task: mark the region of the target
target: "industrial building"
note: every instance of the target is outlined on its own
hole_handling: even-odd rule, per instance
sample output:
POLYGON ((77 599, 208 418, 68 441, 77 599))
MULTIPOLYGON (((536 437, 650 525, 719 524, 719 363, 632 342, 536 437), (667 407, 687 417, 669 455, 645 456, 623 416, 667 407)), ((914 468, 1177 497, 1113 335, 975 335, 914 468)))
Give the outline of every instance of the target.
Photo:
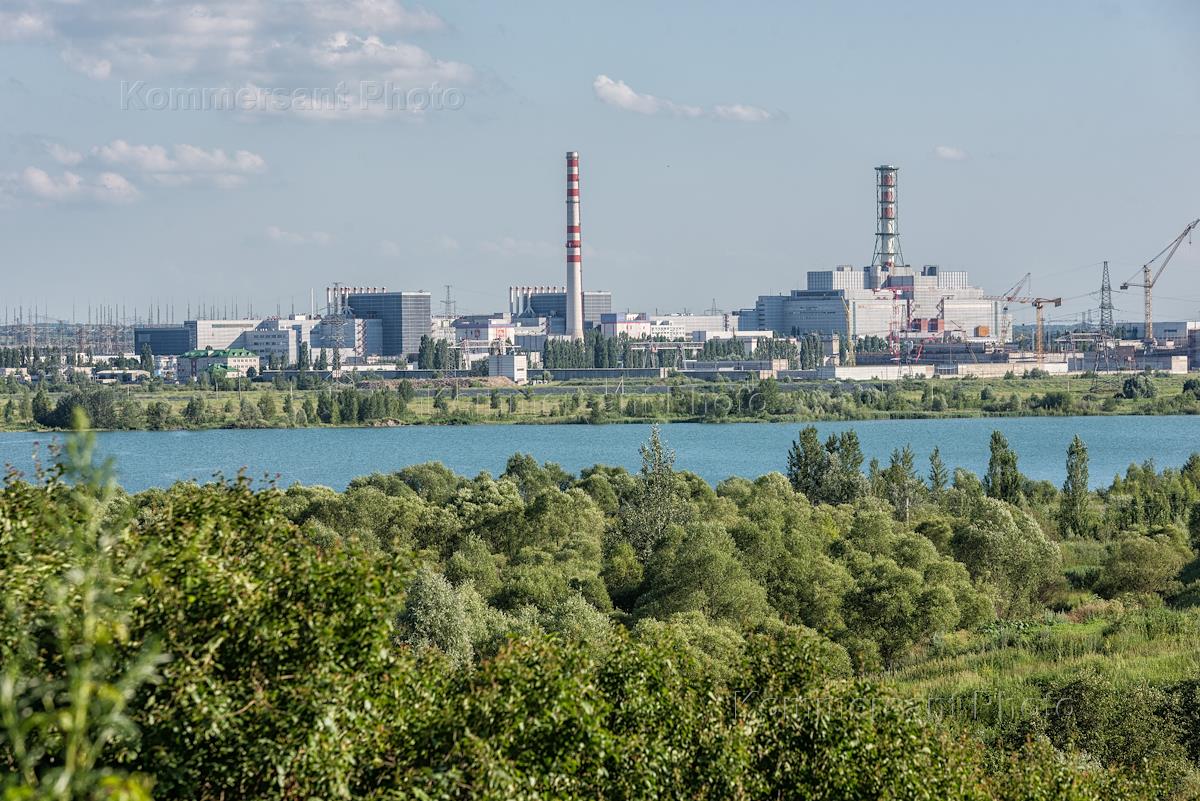
POLYGON ((150 349, 152 354, 159 356, 169 355, 178 356, 192 349, 190 331, 182 325, 148 325, 133 327, 133 349, 135 354, 141 354, 147 345, 150 349))
MULTIPOLYGON (((568 295, 565 287, 549 286, 515 286, 509 288, 509 313, 514 319, 531 320, 544 317, 547 321, 547 333, 554 335, 567 335, 566 315, 568 304, 568 295)), ((584 329, 600 325, 602 316, 612 311, 612 295, 610 291, 594 290, 582 291, 582 302, 584 329)))
POLYGON ((876 168, 876 245, 872 263, 863 268, 842 264, 831 270, 809 271, 806 290, 796 289, 787 294, 759 296, 754 308, 737 313, 739 327, 773 331, 786 337, 816 333, 824 337, 836 335, 857 339, 872 336, 893 340, 949 338, 1003 342, 1011 340, 1011 320, 1003 300, 987 297, 982 289, 970 285, 966 270, 943 270, 936 265, 926 265, 918 272, 904 262, 899 240, 897 209, 897 167, 885 165, 876 168))
POLYGON ((309 315, 293 315, 289 317, 241 320, 186 320, 182 329, 187 333, 189 346, 185 351, 245 349, 265 359, 275 355, 282 364, 291 365, 298 361, 300 345, 306 345, 312 354, 324 349, 330 357, 336 348, 342 364, 363 363, 370 357, 381 355, 383 344, 383 321, 377 319, 317 317, 309 315))
POLYGON ((670 341, 702 341, 719 333, 730 334, 736 330, 737 320, 735 316, 722 313, 714 314, 681 314, 609 313, 600 316, 600 331, 606 337, 626 336, 631 339, 664 339, 670 341))
POLYGON ((422 337, 430 335, 432 328, 432 302, 430 293, 422 291, 377 291, 365 288, 345 292, 345 304, 355 318, 374 319, 381 321, 381 355, 388 357, 408 357, 417 355, 422 337))
POLYGON ((220 350, 232 348, 236 346, 244 347, 242 337, 246 332, 254 330, 263 321, 259 319, 237 319, 233 320, 217 319, 201 319, 184 321, 184 326, 189 333, 189 350, 202 351, 207 349, 220 350))

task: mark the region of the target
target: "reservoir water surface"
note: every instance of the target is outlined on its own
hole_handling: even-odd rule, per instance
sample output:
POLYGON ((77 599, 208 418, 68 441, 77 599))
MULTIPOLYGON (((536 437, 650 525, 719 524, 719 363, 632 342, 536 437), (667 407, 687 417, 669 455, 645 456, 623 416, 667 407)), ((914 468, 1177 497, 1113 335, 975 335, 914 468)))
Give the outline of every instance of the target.
MULTIPOLYGON (((152 432, 106 432, 98 434, 99 451, 114 458, 120 483, 130 491, 166 486, 178 480, 207 480, 218 472, 231 477, 242 469, 255 480, 272 479, 285 486, 295 482, 342 488, 354 477, 378 471, 387 472, 425 461, 439 461, 461 474, 501 473, 509 455, 528 452, 540 461, 553 461, 573 472, 595 464, 622 465, 635 470, 640 462, 638 447, 649 435, 649 425, 557 425, 412 426, 391 428, 334 428, 152 432)), ((990 432, 1000 429, 1018 453, 1021 471, 1032 478, 1062 483, 1067 445, 1077 432, 1089 447, 1092 486, 1106 485, 1132 462, 1154 461, 1158 467, 1180 466, 1193 451, 1200 451, 1200 416, 1061 417, 863 421, 815 424, 822 436, 852 428, 858 432, 867 460, 876 457, 885 465, 892 450, 909 444, 916 454, 918 473, 926 474, 928 454, 936 445, 949 468, 964 467, 981 474, 986 470, 990 432)), ((700 424, 678 423, 663 426, 664 437, 677 454, 677 468, 692 471, 713 483, 733 475, 750 477, 785 468, 787 451, 803 423, 700 424)), ((42 433, 0 433, 0 462, 29 471, 37 450, 47 462, 46 447, 62 435, 42 433)))

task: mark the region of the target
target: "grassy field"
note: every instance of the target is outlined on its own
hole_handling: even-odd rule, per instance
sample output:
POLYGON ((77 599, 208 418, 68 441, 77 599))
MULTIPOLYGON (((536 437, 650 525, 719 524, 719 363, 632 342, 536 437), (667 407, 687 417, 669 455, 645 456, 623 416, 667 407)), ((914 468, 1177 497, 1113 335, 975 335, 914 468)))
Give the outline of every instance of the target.
POLYGON ((931 645, 925 655, 892 672, 889 677, 919 697, 939 701, 970 698, 976 695, 1003 698, 1018 704, 1040 696, 1040 690, 1047 682, 1072 677, 1091 669, 1113 680, 1119 686, 1140 683, 1166 684, 1195 676, 1200 663, 1200 611, 1159 608, 1126 608, 1120 601, 1095 601, 1067 613, 1048 613, 1044 620, 994 626, 975 633, 959 632, 931 645))

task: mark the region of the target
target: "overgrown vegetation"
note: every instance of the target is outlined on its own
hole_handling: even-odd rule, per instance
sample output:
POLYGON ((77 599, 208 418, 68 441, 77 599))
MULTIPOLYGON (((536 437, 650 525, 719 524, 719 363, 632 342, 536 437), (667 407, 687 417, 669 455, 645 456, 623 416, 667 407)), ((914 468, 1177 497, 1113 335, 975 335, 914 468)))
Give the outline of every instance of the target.
POLYGON ((1195 797, 1200 751, 1196 545, 1200 544, 1200 456, 1177 471, 1137 465, 1101 492, 1086 491, 1086 447, 1073 442, 1064 489, 1021 477, 1018 455, 998 436, 985 479, 931 460, 927 474, 901 446, 886 465, 866 464, 852 432, 822 442, 806 428, 789 454, 788 473, 709 484, 676 468, 657 430, 643 448, 641 472, 598 466, 576 475, 516 454, 502 475, 465 478, 433 463, 356 479, 343 494, 317 486, 254 490, 245 480, 122 495, 92 462, 86 437, 73 439, 61 466, 28 481, 11 474, 0 491, 0 562, 6 613, 0 625, 0 773, 10 798, 404 798, 619 797, 1065 799, 1195 797))
POLYGON ((1132 414, 1200 414, 1198 380, 1140 374, 1107 384, 1092 377, 1052 377, 1033 369, 1028 375, 999 379, 914 379, 897 382, 778 381, 698 382, 676 377, 660 382, 634 381, 559 383, 531 387, 487 386, 484 378, 420 382, 366 382, 349 373, 340 384, 309 377, 290 381, 208 380, 189 386, 166 385, 157 379, 144 386, 128 387, 55 381, 51 375, 36 391, 10 377, 0 382, 0 429, 68 428, 75 408, 84 409, 97 428, 146 430, 259 427, 363 426, 413 424, 550 423, 821 421, 902 418, 1132 414))

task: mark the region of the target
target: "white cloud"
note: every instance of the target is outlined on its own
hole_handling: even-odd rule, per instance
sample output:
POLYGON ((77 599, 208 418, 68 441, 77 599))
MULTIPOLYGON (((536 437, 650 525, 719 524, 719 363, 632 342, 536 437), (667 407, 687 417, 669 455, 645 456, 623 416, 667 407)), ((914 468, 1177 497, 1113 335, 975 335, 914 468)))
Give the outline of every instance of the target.
POLYGON ((435 83, 467 83, 474 79, 474 72, 469 66, 458 62, 438 60, 422 47, 401 42, 388 43, 374 35, 362 37, 346 31, 337 31, 310 50, 312 63, 335 72, 368 70, 378 78, 405 86, 411 86, 435 83))
POLYGON ((78 164, 84 159, 83 154, 55 142, 44 142, 47 153, 57 162, 65 166, 73 166, 78 164))
POLYGON ((99 175, 95 192, 99 198, 107 202, 123 203, 133 201, 139 194, 138 190, 126 179, 118 173, 110 172, 104 172, 99 175))
MULTIPOLYGON (((53 202, 90 199, 111 203, 125 203, 137 199, 141 193, 136 185, 115 168, 135 173, 140 183, 163 187, 178 187, 201 184, 227 189, 244 186, 248 176, 266 170, 266 162, 261 155, 245 150, 227 151, 219 148, 210 150, 188 144, 173 145, 170 149, 161 145, 137 145, 118 139, 108 144, 93 147, 86 154, 54 141, 43 142, 47 155, 62 166, 74 168, 56 176, 37 166, 28 166, 19 175, 0 176, 0 182, 7 184, 4 193, 11 201, 23 197, 42 202, 53 202)), ((320 243, 323 235, 314 235, 312 241, 320 243)))
POLYGON ((728 120, 747 122, 763 122, 772 118, 772 114, 763 108, 755 106, 742 104, 734 104, 732 105, 718 105, 714 108, 714 112, 717 117, 728 120))
MULTIPOLYGON (((0 0, 0 41, 40 41, 54 47, 68 67, 98 80, 120 78, 158 88, 169 86, 262 87, 284 90, 349 87, 357 98, 364 83, 388 83, 391 90, 430 89, 433 84, 460 89, 476 81, 476 71, 467 64, 437 58, 426 49, 396 36, 444 29, 447 25, 437 14, 393 0, 292 0, 284 5, 275 0, 92 0, 0 0)), ((326 109, 318 102, 298 102, 285 110, 310 113, 301 116, 351 118, 379 116, 375 109, 346 108, 326 109)), ((410 107, 393 103, 386 111, 411 111, 410 107)))
POLYGON ((47 202, 60 202, 92 199, 110 203, 126 203, 138 198, 138 190, 126 179, 118 173, 102 172, 93 180, 89 180, 69 170, 57 178, 43 170, 30 166, 21 173, 20 183, 25 192, 37 200, 47 202))
POLYGON ((621 80, 614 80, 603 74, 596 77, 593 83, 593 89, 600 100, 621 109, 649 115, 663 113, 686 117, 698 117, 703 115, 703 109, 698 107, 678 104, 649 94, 639 93, 621 80))
POLYGON ((126 165, 143 172, 163 172, 196 173, 200 172, 233 173, 258 173, 266 169, 266 161, 262 156, 246 150, 238 150, 229 155, 222 149, 207 150, 190 144, 178 144, 173 146, 171 155, 163 145, 135 145, 118 138, 109 144, 93 147, 92 154, 106 163, 126 165))
POLYGON ((190 144, 175 144, 170 151, 163 145, 136 145, 120 139, 91 149, 92 158, 106 164, 123 166, 143 174, 155 185, 173 187, 202 183, 226 189, 240 187, 246 184, 248 175, 263 172, 266 168, 266 161, 261 155, 245 150, 237 150, 230 154, 222 149, 207 150, 190 144))
POLYGON ((266 228, 266 236, 273 241, 291 245, 318 245, 322 246, 330 244, 332 238, 329 233, 321 231, 306 232, 306 233, 288 231, 273 225, 266 228))
POLYGON ((398 258, 402 253, 400 245, 396 242, 391 240, 382 240, 379 244, 379 250, 382 255, 389 258, 398 258))
POLYGON ((350 0, 350 2, 312 4, 311 12, 317 20, 340 26, 373 31, 394 30, 409 30, 416 31, 439 30, 445 27, 444 21, 434 13, 422 9, 410 10, 394 0, 350 0))
POLYGON ((686 118, 712 117, 718 119, 742 122, 761 122, 773 119, 775 115, 763 108, 742 104, 718 105, 709 110, 697 106, 677 103, 671 100, 636 91, 622 80, 615 80, 601 73, 593 82, 593 89, 598 99, 607 104, 624 110, 647 115, 663 114, 686 118))
POLYGON ((18 11, 12 12, 0 10, 0 41, 25 41, 46 38, 52 34, 52 25, 49 19, 43 14, 32 11, 18 11))
POLYGON ((70 171, 65 171, 61 178, 56 179, 44 171, 34 167, 28 167, 21 173, 23 187, 36 198, 44 200, 63 200, 76 198, 82 194, 84 185, 82 177, 70 171))
POLYGON ((950 161, 962 161, 968 158, 966 151, 960 148, 947 145, 939 145, 934 148, 934 153, 937 158, 950 161))
POLYGON ((460 250, 460 244, 456 239, 448 235, 444 235, 439 239, 438 246, 444 251, 452 252, 460 250))
POLYGON ((95 80, 101 80, 109 78, 112 72, 112 63, 109 59, 93 56, 79 51, 69 46, 60 53, 64 62, 73 69, 95 80))

